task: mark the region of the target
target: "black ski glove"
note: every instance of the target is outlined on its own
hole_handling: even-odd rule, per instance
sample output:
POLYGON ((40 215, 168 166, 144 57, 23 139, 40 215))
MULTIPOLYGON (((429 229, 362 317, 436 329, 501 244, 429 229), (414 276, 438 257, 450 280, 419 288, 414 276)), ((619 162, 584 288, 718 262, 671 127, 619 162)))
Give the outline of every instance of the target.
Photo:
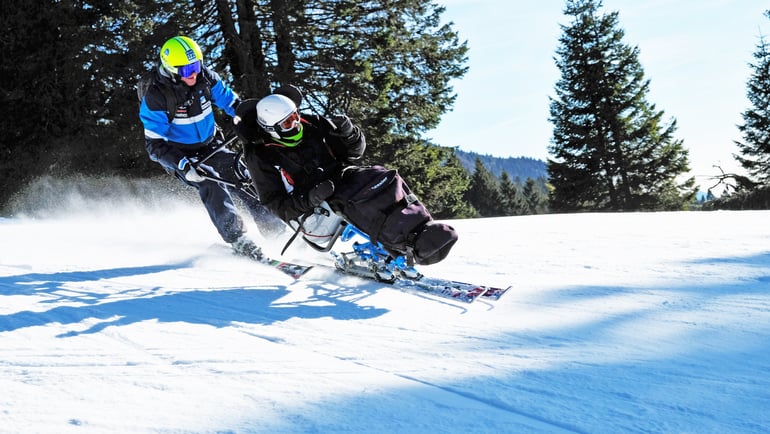
POLYGON ((325 200, 331 196, 334 192, 335 187, 333 181, 329 180, 326 180, 321 182, 310 190, 308 193, 309 205, 313 208, 317 207, 325 200))
POLYGON ((350 143, 356 140, 355 133, 356 133, 355 128, 352 123, 348 116, 344 115, 336 115, 331 118, 332 123, 337 127, 329 133, 332 136, 340 138, 341 141, 346 144, 350 143))

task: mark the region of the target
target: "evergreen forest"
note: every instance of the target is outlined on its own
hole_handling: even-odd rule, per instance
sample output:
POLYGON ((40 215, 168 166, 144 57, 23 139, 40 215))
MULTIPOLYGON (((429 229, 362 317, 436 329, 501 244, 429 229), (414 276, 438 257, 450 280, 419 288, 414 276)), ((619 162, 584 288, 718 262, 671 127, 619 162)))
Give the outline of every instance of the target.
MULTIPOLYGON (((450 24, 442 24, 443 5, 428 0, 270 0, 151 1, 33 0, 0 2, 0 21, 4 29, 0 44, 3 51, 0 129, 4 132, 0 148, 0 215, 13 215, 19 194, 40 177, 59 179, 111 176, 129 181, 169 176, 146 155, 135 84, 142 74, 157 66, 159 49, 167 39, 181 34, 195 39, 203 49, 206 64, 219 73, 242 98, 260 98, 284 83, 298 85, 306 96, 303 109, 324 115, 347 113, 367 135, 366 164, 384 164, 398 169, 436 218, 465 218, 557 212, 691 209, 696 205, 694 179, 683 177, 688 171, 688 151, 676 134, 676 120, 647 100, 648 81, 638 60, 639 49, 625 40, 618 12, 603 12, 601 0, 564 0, 566 20, 554 58, 561 75, 550 98, 550 121, 553 125, 548 162, 509 160, 464 153, 423 138, 453 106, 456 96, 451 84, 466 75, 469 48, 450 24)), ((731 187, 730 193, 701 205, 706 209, 768 206, 770 194, 765 192, 770 161, 770 55, 765 41, 760 39, 746 88, 753 105, 743 115, 740 162, 750 175, 725 174, 719 181, 731 187)), ((229 135, 231 119, 217 112, 218 122, 229 135)))

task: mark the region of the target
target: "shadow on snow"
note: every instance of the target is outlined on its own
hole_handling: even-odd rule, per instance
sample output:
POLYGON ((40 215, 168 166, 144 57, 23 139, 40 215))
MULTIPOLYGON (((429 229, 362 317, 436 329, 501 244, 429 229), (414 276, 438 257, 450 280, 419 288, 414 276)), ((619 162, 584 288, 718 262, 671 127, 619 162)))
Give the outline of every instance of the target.
MULTIPOLYGON (((246 416, 237 425, 267 432, 267 428, 290 431, 359 430, 383 432, 414 427, 446 432, 498 432, 502 429, 521 432, 763 432, 770 424, 764 408, 770 404, 768 355, 770 344, 764 337, 770 325, 762 307, 746 306, 757 315, 755 323, 709 323, 709 313, 723 314, 717 299, 766 294, 770 273, 770 253, 745 257, 713 258, 686 262, 697 266, 729 263, 750 268, 767 268, 769 272, 729 284, 700 284, 694 280, 674 286, 595 285, 564 287, 522 303, 522 310, 543 309, 545 326, 467 336, 468 348, 454 348, 477 353, 479 363, 503 362, 495 374, 428 379, 413 369, 371 366, 378 373, 386 372, 412 382, 412 386, 315 403, 313 411, 286 409, 276 427, 246 416), (547 319, 564 312, 544 310, 567 305, 590 314, 582 322, 550 328, 547 319), (622 312, 612 313, 615 297, 642 294, 651 296, 622 312), (420 425, 419 413, 429 408, 442 414, 420 425), (654 336, 656 332, 677 329, 682 333, 654 336), (382 415, 374 418, 350 418, 351 414, 382 415), (691 312, 703 316, 690 318, 691 312)), ((75 324, 90 317, 106 320, 84 331, 64 333, 61 337, 97 332, 110 325, 124 325, 152 319, 164 322, 179 321, 223 327, 233 322, 269 324, 293 318, 370 319, 386 313, 385 309, 361 306, 339 298, 361 297, 372 291, 370 285, 326 291, 323 284, 312 286, 312 296, 300 302, 285 303, 277 301, 291 291, 285 285, 184 291, 151 295, 160 288, 142 288, 145 296, 113 301, 101 299, 89 306, 60 306, 45 312, 20 312, 0 317, 0 332, 50 323, 75 324)), ((0 278, 0 284, 15 294, 31 294, 41 290, 54 293, 66 282, 95 280, 95 275, 117 277, 165 271, 190 265, 183 263, 166 266, 154 266, 83 272, 23 275, 0 278), (48 282, 30 291, 30 281, 48 282)), ((368 366, 369 361, 359 361, 358 366, 368 366)), ((747 315, 745 310, 731 315, 747 315)))
POLYGON ((359 305, 352 301, 344 300, 340 297, 364 297, 370 292, 363 289, 345 288, 338 291, 314 288, 311 296, 305 300, 287 303, 277 301, 291 292, 286 286, 277 285, 242 287, 224 287, 201 290, 186 290, 176 291, 162 288, 134 287, 114 291, 96 292, 78 288, 75 295, 60 294, 74 292, 63 285, 81 282, 90 282, 105 278, 129 277, 186 268, 193 264, 189 261, 172 264, 44 274, 38 273, 0 277, 0 295, 26 295, 47 294, 55 297, 37 303, 78 302, 80 306, 58 306, 42 312, 22 311, 7 315, 0 315, 0 332, 13 331, 21 328, 45 325, 50 323, 75 324, 88 319, 105 320, 83 331, 63 333, 59 338, 98 332, 109 326, 120 326, 151 320, 162 322, 183 322, 225 327, 234 322, 257 324, 270 324, 296 317, 303 318, 329 317, 340 320, 367 319, 383 315, 388 310, 359 305), (127 297, 112 301, 117 296, 127 297))

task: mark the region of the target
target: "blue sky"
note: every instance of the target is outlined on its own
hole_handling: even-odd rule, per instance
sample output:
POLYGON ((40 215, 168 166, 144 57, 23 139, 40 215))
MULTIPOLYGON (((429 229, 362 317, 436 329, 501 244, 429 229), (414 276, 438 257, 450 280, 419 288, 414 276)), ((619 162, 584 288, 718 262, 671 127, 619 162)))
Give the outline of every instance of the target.
MULTIPOLYGON (((710 187, 709 177, 719 173, 712 165, 721 165, 725 170, 740 171, 731 154, 738 152, 732 140, 742 139, 736 125, 742 123, 741 113, 750 107, 746 94, 746 83, 752 71, 749 65, 760 35, 770 38, 770 21, 762 13, 770 7, 768 1, 750 0, 604 0, 602 12, 619 11, 620 26, 625 30, 624 43, 639 47, 641 63, 650 82, 648 100, 665 113, 667 119, 676 118, 678 127, 676 137, 683 140, 690 153, 691 173, 704 188, 710 187)), ((453 111, 444 115, 439 126, 427 134, 435 143, 499 157, 526 156, 545 160, 552 129, 548 119, 548 97, 554 95, 554 84, 560 76, 553 59, 561 32, 559 25, 568 23, 562 0, 527 1, 495 0, 443 0, 436 3, 446 6, 444 21, 454 23, 454 29, 470 48, 467 75, 452 83, 457 97, 453 111)))

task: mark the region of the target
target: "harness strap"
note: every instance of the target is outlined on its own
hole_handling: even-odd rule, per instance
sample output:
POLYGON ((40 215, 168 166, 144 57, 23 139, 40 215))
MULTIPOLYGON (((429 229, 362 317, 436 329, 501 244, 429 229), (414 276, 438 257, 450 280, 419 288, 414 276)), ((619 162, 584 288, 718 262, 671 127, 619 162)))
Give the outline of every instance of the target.
POLYGON ((288 248, 294 241, 301 231, 302 227, 301 224, 300 224, 294 233, 287 242, 281 251, 281 255, 285 254, 284 253, 288 248))
POLYGON ((176 111, 177 99, 174 90, 167 86, 157 81, 156 80, 156 85, 159 89, 163 95, 166 102, 166 110, 168 121, 172 122, 175 116, 176 111))
MULTIPOLYGON (((414 251, 415 249, 417 236, 420 231, 411 232, 407 235, 406 244, 406 258, 408 267, 413 267, 415 263, 414 256, 414 251)), ((424 225, 419 228, 421 229, 424 228, 424 225)))
POLYGON ((296 219, 297 223, 298 223, 297 228, 294 233, 287 242, 281 251, 282 256, 288 248, 294 241, 301 231, 302 233, 304 228, 302 221, 307 217, 313 214, 315 210, 312 210, 305 213, 296 219))

